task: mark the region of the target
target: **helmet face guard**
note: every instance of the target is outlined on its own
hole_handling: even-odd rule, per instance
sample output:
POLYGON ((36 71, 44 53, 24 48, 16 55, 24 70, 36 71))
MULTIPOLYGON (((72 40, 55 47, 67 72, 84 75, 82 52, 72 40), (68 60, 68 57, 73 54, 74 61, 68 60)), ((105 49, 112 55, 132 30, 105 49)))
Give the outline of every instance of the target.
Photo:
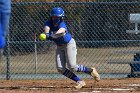
POLYGON ((55 25, 59 25, 61 23, 61 19, 60 18, 58 19, 52 20, 54 26, 55 25))
POLYGON ((51 13, 51 17, 54 25, 59 25, 62 21, 63 16, 64 18, 64 10, 60 7, 56 7, 52 9, 51 13), (53 17, 55 18, 57 19, 53 19, 53 17))

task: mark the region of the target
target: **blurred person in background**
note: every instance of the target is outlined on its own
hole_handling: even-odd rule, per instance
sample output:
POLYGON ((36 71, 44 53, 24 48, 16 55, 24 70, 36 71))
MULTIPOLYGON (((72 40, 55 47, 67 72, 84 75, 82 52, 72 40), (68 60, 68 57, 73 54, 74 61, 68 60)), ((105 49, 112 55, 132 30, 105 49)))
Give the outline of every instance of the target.
POLYGON ((6 44, 6 38, 8 34, 9 28, 9 23, 11 12, 11 0, 0 0, 0 55, 1 55, 6 44))

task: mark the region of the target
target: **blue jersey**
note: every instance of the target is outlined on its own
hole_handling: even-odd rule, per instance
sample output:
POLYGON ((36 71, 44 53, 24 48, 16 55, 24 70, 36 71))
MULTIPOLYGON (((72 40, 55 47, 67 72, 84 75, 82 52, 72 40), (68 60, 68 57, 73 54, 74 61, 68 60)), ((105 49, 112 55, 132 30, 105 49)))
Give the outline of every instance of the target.
POLYGON ((52 22, 53 21, 49 20, 47 22, 46 20, 45 26, 49 26, 50 28, 49 34, 55 33, 57 31, 61 28, 65 28, 66 30, 66 34, 65 35, 58 38, 51 38, 51 40, 52 40, 58 45, 66 44, 70 42, 68 41, 70 41, 72 37, 70 33, 69 33, 65 22, 61 22, 58 26, 54 27, 52 22))

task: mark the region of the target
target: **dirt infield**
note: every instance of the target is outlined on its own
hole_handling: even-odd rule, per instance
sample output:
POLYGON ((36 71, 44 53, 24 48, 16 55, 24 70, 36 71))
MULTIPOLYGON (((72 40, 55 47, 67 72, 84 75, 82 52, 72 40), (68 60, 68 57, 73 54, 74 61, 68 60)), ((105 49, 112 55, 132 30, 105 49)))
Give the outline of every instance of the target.
POLYGON ((140 80, 139 78, 136 78, 132 79, 105 79, 95 83, 94 80, 90 79, 85 79, 86 84, 87 84, 84 88, 80 89, 76 89, 74 88, 75 84, 75 82, 66 79, 62 80, 63 79, 51 80, 52 79, 48 80, 1 80, 0 83, 0 93, 140 93, 140 80))

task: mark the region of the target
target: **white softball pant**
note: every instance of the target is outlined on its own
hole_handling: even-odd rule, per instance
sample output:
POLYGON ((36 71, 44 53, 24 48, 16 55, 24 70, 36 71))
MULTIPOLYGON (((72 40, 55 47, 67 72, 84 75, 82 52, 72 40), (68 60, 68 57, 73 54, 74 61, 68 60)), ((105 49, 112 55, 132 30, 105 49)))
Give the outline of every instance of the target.
POLYGON ((76 62, 76 58, 77 52, 76 43, 74 39, 72 38, 68 44, 61 46, 57 46, 56 55, 56 65, 58 72, 59 72, 63 73, 66 67, 67 68, 68 68, 73 71, 77 71, 78 66, 77 66, 76 62))

